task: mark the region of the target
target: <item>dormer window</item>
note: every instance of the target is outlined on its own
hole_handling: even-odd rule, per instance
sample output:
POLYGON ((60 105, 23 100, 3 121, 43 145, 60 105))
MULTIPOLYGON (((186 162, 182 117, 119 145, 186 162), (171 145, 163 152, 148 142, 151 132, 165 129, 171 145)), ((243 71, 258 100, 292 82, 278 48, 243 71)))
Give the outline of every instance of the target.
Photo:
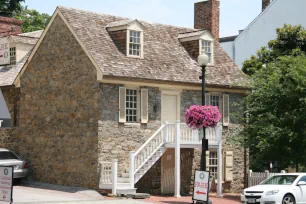
POLYGON ((208 55, 210 64, 212 61, 212 41, 205 40, 201 40, 201 54, 202 54, 206 53, 204 54, 208 55))
POLYGON ((141 32, 139 31, 134 31, 130 30, 129 33, 129 50, 128 55, 137 56, 141 57, 141 32))
POLYGON ((179 34, 178 38, 181 43, 188 53, 192 59, 197 60, 197 59, 199 55, 204 53, 208 55, 210 62, 211 65, 215 64, 214 63, 214 39, 210 32, 206 30, 202 30, 198 31, 195 31, 183 33, 179 34))
POLYGON ((118 50, 124 54, 128 57, 139 58, 143 58, 143 53, 144 55, 143 48, 144 44, 143 41, 143 37, 144 27, 137 19, 135 20, 125 20, 113 22, 107 25, 106 28, 118 50))

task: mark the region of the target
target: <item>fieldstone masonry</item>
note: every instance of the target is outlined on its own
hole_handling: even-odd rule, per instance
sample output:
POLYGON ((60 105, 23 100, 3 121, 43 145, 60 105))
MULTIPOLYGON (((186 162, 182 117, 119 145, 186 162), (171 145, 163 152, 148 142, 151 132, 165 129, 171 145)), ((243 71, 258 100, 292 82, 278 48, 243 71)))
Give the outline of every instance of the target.
POLYGON ((118 172, 125 173, 123 172, 128 172, 129 164, 129 151, 136 151, 161 125, 161 94, 158 88, 142 87, 148 89, 149 99, 149 122, 146 124, 125 124, 119 123, 119 89, 120 85, 114 84, 101 84, 101 113, 99 123, 99 161, 110 161, 113 159, 118 159, 118 172))
MULTIPOLYGON (((101 84, 101 112, 99 124, 99 161, 110 161, 113 159, 118 159, 118 167, 119 173, 128 172, 129 162, 129 151, 136 150, 161 126, 161 92, 158 88, 146 87, 149 91, 149 120, 148 124, 123 124, 119 123, 119 87, 122 85, 114 84, 101 84)), ((228 127, 224 127, 223 136, 223 151, 234 151, 234 158, 233 181, 226 184, 224 187, 233 192, 238 192, 243 186, 244 160, 243 149, 232 145, 226 140, 230 137, 233 137, 241 128, 239 121, 241 113, 239 104, 244 96, 238 94, 227 93, 230 95, 230 112, 239 114, 231 114, 230 119, 232 124, 228 127)), ((181 194, 187 194, 192 191, 193 175, 193 171, 199 168, 201 151, 198 149, 181 149, 181 169, 182 179, 181 194)), ((161 194, 161 161, 159 160, 136 185, 139 192, 145 192, 153 194, 161 194)), ((184 121, 184 114, 187 108, 194 104, 201 104, 201 91, 183 90, 181 94, 181 120, 184 121)))
POLYGON ((30 177, 31 179, 54 184, 85 187, 98 189, 98 122, 100 114, 100 91, 99 82, 97 82, 97 71, 84 51, 68 28, 58 15, 54 20, 49 30, 30 63, 21 78, 21 94, 20 117, 18 132, 19 148, 19 154, 28 160, 32 170, 30 177))

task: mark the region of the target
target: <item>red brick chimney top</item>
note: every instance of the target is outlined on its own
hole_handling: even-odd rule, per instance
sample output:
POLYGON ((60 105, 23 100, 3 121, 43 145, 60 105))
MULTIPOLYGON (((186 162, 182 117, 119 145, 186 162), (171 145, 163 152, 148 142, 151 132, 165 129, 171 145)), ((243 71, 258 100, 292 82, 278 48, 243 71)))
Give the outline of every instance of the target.
POLYGON ((220 4, 220 0, 208 0, 204 1, 198 2, 194 4, 194 28, 196 29, 200 29, 209 30, 212 34, 216 40, 219 40, 219 34, 220 14, 220 7, 219 9, 220 4))
POLYGON ((14 35, 22 33, 21 28, 22 21, 14 18, 12 18, 0 16, 0 37, 8 36, 9 35, 14 35))

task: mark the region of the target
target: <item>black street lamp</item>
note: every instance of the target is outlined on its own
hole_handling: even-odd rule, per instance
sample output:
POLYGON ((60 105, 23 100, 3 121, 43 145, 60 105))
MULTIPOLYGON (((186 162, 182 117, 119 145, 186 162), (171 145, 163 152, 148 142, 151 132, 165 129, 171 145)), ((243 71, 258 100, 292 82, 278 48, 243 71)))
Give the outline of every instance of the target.
MULTIPOLYGON (((202 70, 202 77, 201 75, 202 83, 202 104, 204 107, 205 103, 205 92, 206 94, 205 87, 205 82, 206 68, 210 61, 209 56, 204 53, 198 56, 198 64, 201 66, 202 70)), ((202 145, 201 164, 201 169, 202 171, 206 171, 206 151, 208 148, 208 141, 206 138, 206 134, 204 126, 203 128, 203 132, 202 145)), ((212 202, 208 199, 207 204, 211 204, 212 202)), ((198 203, 202 203, 204 202, 198 201, 196 202, 198 203)))
MULTIPOLYGON (((201 76, 202 82, 202 104, 204 107, 205 103, 205 82, 206 66, 208 65, 209 61, 209 56, 204 53, 198 56, 198 64, 201 66, 202 70, 202 78, 201 76)), ((203 130, 202 147, 201 164, 201 169, 202 171, 206 171, 206 152, 208 144, 208 140, 206 140, 205 128, 203 126, 203 130)))

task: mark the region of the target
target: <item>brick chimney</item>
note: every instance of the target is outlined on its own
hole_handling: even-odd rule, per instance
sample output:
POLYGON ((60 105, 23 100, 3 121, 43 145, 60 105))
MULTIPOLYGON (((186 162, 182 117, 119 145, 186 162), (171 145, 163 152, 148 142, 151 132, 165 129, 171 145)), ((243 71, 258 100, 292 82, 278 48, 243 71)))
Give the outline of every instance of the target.
POLYGON ((203 29, 208 30, 212 33, 213 37, 217 40, 219 40, 219 34, 220 14, 220 10, 219 8, 220 4, 220 0, 205 0, 207 1, 198 2, 194 4, 194 28, 199 29, 203 29))
POLYGON ((2 37, 10 35, 18 34, 22 33, 21 28, 22 21, 12 18, 0 16, 0 37, 2 37))
POLYGON ((264 11, 269 5, 272 1, 273 0, 262 0, 262 11, 264 11))

